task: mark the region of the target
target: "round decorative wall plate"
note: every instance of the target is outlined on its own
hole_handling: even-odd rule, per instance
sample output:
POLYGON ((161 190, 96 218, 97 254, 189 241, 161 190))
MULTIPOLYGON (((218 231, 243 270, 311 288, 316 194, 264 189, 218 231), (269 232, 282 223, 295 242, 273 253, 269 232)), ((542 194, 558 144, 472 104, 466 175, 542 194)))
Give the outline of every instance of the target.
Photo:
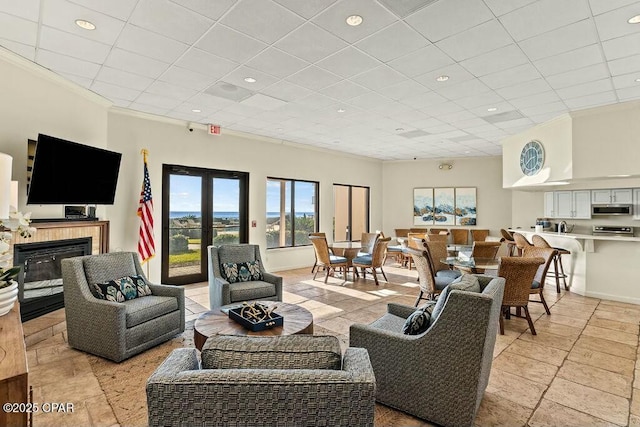
POLYGON ((520 156, 520 168, 525 175, 531 176, 536 174, 541 170, 544 163, 544 150, 540 141, 532 140, 525 145, 522 150, 520 156))

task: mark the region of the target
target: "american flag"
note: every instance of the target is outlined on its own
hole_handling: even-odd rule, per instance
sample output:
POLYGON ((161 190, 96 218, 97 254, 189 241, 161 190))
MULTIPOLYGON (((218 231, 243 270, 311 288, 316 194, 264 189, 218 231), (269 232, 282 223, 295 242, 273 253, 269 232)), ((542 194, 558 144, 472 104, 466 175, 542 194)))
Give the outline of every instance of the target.
POLYGON ((146 262, 155 255, 155 248, 153 232, 153 204, 150 181, 147 165, 146 156, 144 152, 144 176, 137 215, 141 218, 139 231, 138 252, 141 258, 142 263, 146 262))

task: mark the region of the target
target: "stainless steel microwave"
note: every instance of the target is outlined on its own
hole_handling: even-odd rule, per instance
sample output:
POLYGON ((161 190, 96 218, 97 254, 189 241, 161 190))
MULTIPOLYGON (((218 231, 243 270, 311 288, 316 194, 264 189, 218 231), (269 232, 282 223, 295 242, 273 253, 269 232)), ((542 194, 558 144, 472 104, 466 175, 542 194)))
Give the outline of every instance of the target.
POLYGON ((630 204, 599 204, 597 205, 592 205, 592 216, 618 215, 633 215, 633 206, 630 204))

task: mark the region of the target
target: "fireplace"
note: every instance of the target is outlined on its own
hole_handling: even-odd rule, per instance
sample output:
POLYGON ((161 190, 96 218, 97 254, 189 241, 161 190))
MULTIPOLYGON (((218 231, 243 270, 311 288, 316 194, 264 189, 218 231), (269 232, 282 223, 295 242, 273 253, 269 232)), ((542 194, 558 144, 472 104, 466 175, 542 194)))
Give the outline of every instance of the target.
POLYGON ((40 316, 64 307, 64 301, 61 268, 61 259, 92 254, 92 237, 81 238, 33 243, 14 244, 14 265, 22 267, 19 277, 19 296, 21 316, 23 322, 40 316))

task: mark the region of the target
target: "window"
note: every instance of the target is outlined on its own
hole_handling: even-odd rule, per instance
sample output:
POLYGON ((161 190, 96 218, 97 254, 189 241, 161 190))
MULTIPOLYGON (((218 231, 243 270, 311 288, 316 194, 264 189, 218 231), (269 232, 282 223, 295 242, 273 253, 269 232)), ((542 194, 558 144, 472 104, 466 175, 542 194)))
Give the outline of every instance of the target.
POLYGON ((334 184, 334 242, 360 240, 362 233, 369 232, 369 188, 356 186, 334 184))
POLYGON ((267 211, 266 225, 267 248, 291 247, 309 245, 309 233, 318 231, 318 183, 314 182, 275 178, 268 178, 266 199, 267 211))

